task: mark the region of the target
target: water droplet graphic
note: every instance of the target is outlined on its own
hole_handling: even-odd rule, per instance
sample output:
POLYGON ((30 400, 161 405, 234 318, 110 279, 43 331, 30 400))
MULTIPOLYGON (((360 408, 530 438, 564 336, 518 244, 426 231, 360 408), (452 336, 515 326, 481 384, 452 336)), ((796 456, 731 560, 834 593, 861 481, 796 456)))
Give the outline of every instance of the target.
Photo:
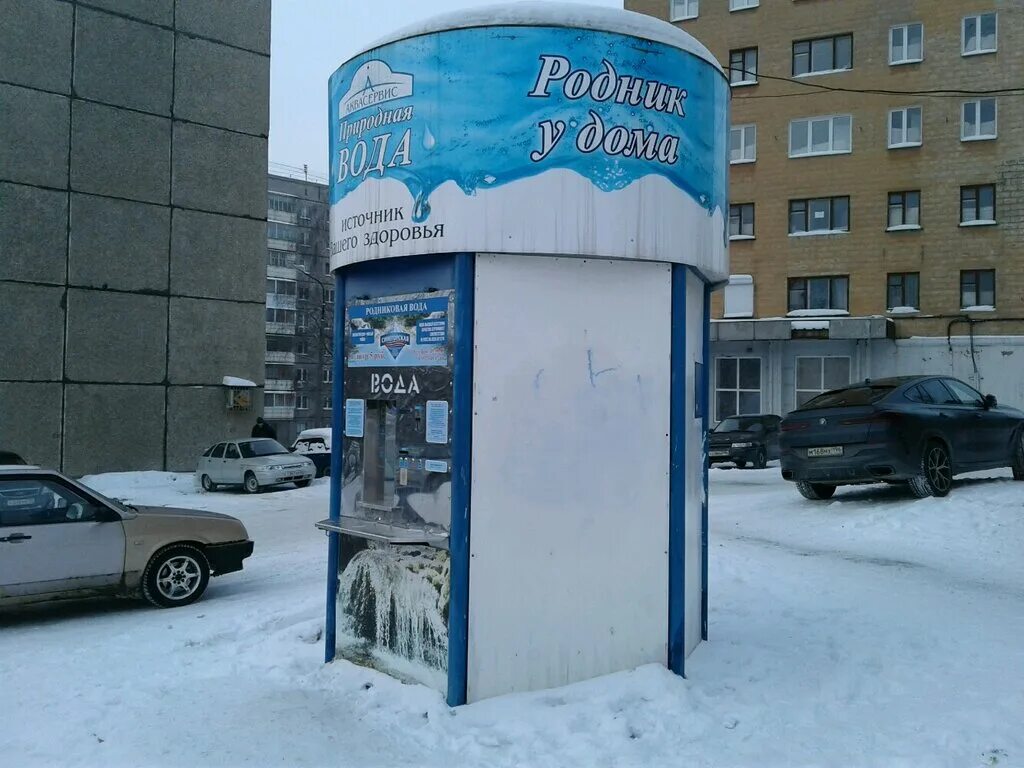
POLYGON ((429 216, 431 210, 426 193, 421 193, 416 199, 414 204, 413 215, 412 217, 415 222, 420 223, 424 222, 429 216))
POLYGON ((427 150, 431 150, 435 146, 436 142, 435 138, 431 132, 428 126, 424 126, 424 135, 422 143, 424 148, 427 150))
POLYGON ((569 126, 573 128, 576 128, 578 124, 576 120, 570 120, 569 122, 569 126))
POLYGON ((486 175, 482 178, 484 182, 489 185, 494 183, 496 181, 496 177, 492 175, 486 175))

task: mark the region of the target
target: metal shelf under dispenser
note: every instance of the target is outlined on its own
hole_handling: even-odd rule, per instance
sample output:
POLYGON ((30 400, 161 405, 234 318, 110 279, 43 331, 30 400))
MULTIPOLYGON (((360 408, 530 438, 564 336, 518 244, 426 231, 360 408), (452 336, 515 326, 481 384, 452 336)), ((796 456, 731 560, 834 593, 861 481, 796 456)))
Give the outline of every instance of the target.
POLYGON ((399 545, 414 545, 419 544, 447 550, 449 546, 448 534, 435 532, 424 529, 390 525, 385 523, 347 516, 342 516, 338 520, 326 519, 315 523, 316 527, 322 530, 340 533, 365 539, 399 545))

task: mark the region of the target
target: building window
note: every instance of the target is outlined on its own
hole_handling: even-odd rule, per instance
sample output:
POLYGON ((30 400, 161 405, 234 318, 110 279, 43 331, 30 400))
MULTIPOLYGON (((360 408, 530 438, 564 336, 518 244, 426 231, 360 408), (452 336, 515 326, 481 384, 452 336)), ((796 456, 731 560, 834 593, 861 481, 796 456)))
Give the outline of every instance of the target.
POLYGON ((961 308, 965 309, 976 307, 995 307, 995 270, 963 270, 960 277, 961 308))
POLYGON ((329 260, 325 260, 323 264, 324 268, 324 274, 328 275, 332 275, 332 272, 329 260))
POLYGON ((724 289, 724 318, 746 318, 753 317, 754 309, 754 287, 752 275, 730 275, 728 282, 724 289))
POLYGON ((748 9, 758 7, 759 4, 759 0, 729 0, 729 8, 730 12, 748 9))
POLYGON ((670 0, 670 20, 674 22, 679 21, 697 18, 699 13, 699 0, 670 0))
POLYGON ((271 278, 267 278, 266 283, 266 291, 268 295, 289 296, 294 296, 296 292, 296 282, 291 280, 287 280, 271 278))
POLYGON ((309 402, 308 395, 304 394, 300 394, 296 396, 296 408, 299 410, 309 410, 309 402))
POLYGON ((264 391, 264 408, 290 408, 294 407, 294 393, 290 392, 268 392, 264 391))
POLYGON ((731 204, 729 212, 729 232, 730 240, 754 239, 754 203, 744 203, 742 204, 731 204))
POLYGON ((889 148, 915 147, 922 145, 922 107, 903 107, 889 111, 889 135, 888 144, 889 148))
POLYGON ((308 380, 308 373, 307 369, 299 367, 296 371, 296 383, 306 383, 308 380))
POLYGON ((902 309, 919 309, 919 273, 890 273, 887 278, 887 310, 902 309))
POLYGON ((324 294, 323 299, 325 303, 331 304, 334 302, 335 294, 335 290, 332 288, 325 288, 323 292, 324 294))
POLYGON ((729 70, 730 84, 734 86, 757 84, 757 67, 758 51, 757 47, 730 50, 730 59, 729 70))
POLYGON ((898 65, 919 62, 923 60, 923 26, 920 22, 891 27, 890 38, 889 61, 890 65, 898 65))
POLYGON ((329 384, 333 382, 333 369, 330 367, 324 367, 322 374, 322 379, 323 383, 329 384))
POLYGON ((719 421, 738 414, 757 414, 761 412, 761 358, 737 358, 721 357, 716 359, 715 399, 716 397, 715 420, 719 421))
POLYGON ((892 192, 888 194, 888 211, 887 230, 914 229, 920 229, 920 190, 892 192))
POLYGON ((829 276, 827 277, 791 278, 788 282, 788 308, 790 312, 797 312, 803 310, 848 310, 848 292, 849 280, 848 276, 829 276))
POLYGON ((305 339, 300 339, 296 341, 296 353, 300 355, 308 355, 308 341, 305 339))
POLYGON ((984 225, 996 223, 995 184, 961 186, 961 225, 984 225))
POLYGON ((301 239, 300 231, 294 227, 288 224, 276 221, 268 220, 267 225, 267 235, 268 239, 288 242, 299 242, 301 239))
POLYGON ((268 266, 279 267, 289 267, 293 265, 293 254, 287 252, 275 250, 268 250, 268 257, 267 262, 268 266))
POLYGON ((308 284, 299 284, 297 287, 297 295, 298 299, 306 301, 309 300, 310 290, 308 284))
POLYGON ((962 103, 961 141, 989 140, 997 138, 997 107, 995 98, 978 99, 962 103))
POLYGON ((296 314, 295 310, 287 309, 282 309, 266 307, 266 322, 273 323, 277 323, 294 324, 296 320, 296 314))
POLYGON ((733 126, 730 131, 730 164, 753 163, 756 159, 756 125, 751 124, 747 125, 733 126))
POLYGON ((327 395, 323 397, 322 406, 324 410, 332 410, 332 395, 327 395))
POLYGON ((268 211, 273 212, 277 212, 290 214, 295 212, 295 205, 296 201, 293 197, 271 192, 268 195, 268 211))
POLYGON ((849 115, 837 115, 793 120, 790 124, 790 134, 789 157, 795 157, 848 153, 852 150, 851 127, 853 117, 849 115))
POLYGON ((796 200, 791 200, 789 206, 789 235, 799 235, 831 234, 849 231, 849 196, 796 200))
POLYGON ((853 38, 851 34, 834 36, 794 42, 792 46, 792 76, 800 76, 827 73, 852 69, 852 56, 853 38))
POLYGON ((798 408, 812 398, 825 392, 843 388, 850 384, 850 357, 808 357, 798 356, 796 360, 796 404, 798 408))
POLYGON ((987 13, 963 17, 962 25, 962 56, 968 56, 995 52, 997 48, 997 13, 987 13))

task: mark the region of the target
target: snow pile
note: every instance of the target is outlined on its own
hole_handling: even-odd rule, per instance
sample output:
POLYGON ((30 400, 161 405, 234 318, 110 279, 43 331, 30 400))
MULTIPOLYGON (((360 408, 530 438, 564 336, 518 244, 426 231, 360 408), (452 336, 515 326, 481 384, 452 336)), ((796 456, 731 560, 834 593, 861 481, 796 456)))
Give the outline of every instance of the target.
POLYGON ((83 602, 0 613, 0 740, 4 766, 148 766, 499 766, 868 766, 927 767, 1024 766, 1024 485, 995 472, 958 480, 949 498, 912 500, 903 488, 880 485, 840 489, 830 502, 808 502, 771 470, 714 469, 710 478, 710 640, 690 656, 685 680, 653 665, 555 690, 507 696, 450 711, 440 693, 343 661, 322 665, 326 540, 312 525, 327 514, 328 483, 249 496, 233 492, 202 494, 189 475, 104 475, 87 479, 104 493, 138 503, 170 503, 227 512, 243 519, 257 547, 242 572, 214 579, 204 600, 184 608, 160 611, 129 601, 83 602))

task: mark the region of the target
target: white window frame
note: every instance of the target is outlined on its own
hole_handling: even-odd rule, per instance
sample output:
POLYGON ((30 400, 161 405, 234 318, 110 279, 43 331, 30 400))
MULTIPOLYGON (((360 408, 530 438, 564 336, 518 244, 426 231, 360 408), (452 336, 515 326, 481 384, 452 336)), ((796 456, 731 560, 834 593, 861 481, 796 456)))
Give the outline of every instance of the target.
POLYGON ((698 18, 699 14, 699 0, 669 0, 669 19, 673 22, 689 20, 698 18), (677 5, 682 6, 684 9, 681 14, 676 14, 677 5))
POLYGON ((998 136, 998 100, 994 97, 990 97, 964 101, 961 105, 961 142, 976 141, 995 140, 998 136), (982 124, 981 115, 981 108, 982 102, 991 101, 993 105, 993 111, 994 115, 993 124, 993 128, 994 132, 990 134, 980 134, 982 124), (977 119, 977 129, 979 133, 969 134, 966 118, 967 107, 971 104, 975 105, 975 115, 977 119))
POLYGON ((739 87, 755 85, 758 83, 757 74, 759 67, 759 46, 748 46, 744 48, 732 49, 729 52, 729 61, 727 69, 730 81, 730 87, 739 87), (752 79, 732 81, 732 73, 735 71, 732 65, 732 56, 734 52, 739 52, 745 54, 749 51, 754 51, 755 63, 754 71, 750 72, 746 67, 746 56, 744 55, 740 73, 746 76, 752 76, 752 79))
POLYGON ((921 106, 913 105, 912 106, 902 107, 890 110, 887 115, 887 145, 889 149, 894 149, 914 147, 920 147, 923 143, 923 109, 921 106), (918 110, 920 117, 920 130, 921 136, 919 141, 906 141, 908 129, 908 115, 911 110, 918 110), (896 143, 892 143, 892 118, 895 113, 902 113, 902 132, 904 141, 896 143))
POLYGON ((898 190, 887 193, 886 199, 887 203, 886 214, 886 232, 921 230, 921 190, 898 190), (917 223, 907 223, 909 207, 907 203, 908 195, 917 195, 917 202, 916 213, 917 223), (903 223, 892 224, 892 196, 900 195, 900 215, 903 223))
POLYGON ((963 17, 961 25, 961 53, 963 57, 995 53, 998 49, 998 31, 999 33, 998 13, 994 11, 985 13, 971 14, 963 17), (995 21, 994 44, 993 48, 980 48, 982 38, 981 31, 981 21, 982 17, 992 15, 995 21), (967 45, 966 26, 969 19, 975 19, 977 26, 977 32, 978 48, 972 50, 968 50, 967 45))
POLYGON ((997 224, 998 209, 997 204, 997 190, 994 182, 980 184, 964 185, 960 187, 960 227, 989 226, 997 224), (981 188, 992 187, 992 211, 993 217, 987 219, 979 218, 982 209, 981 198, 981 188), (965 189, 973 189, 975 193, 974 203, 976 218, 972 219, 963 219, 963 212, 964 202, 963 198, 965 189))
POLYGON ((853 130, 853 119, 851 114, 836 114, 799 118, 791 120, 789 127, 789 158, 799 158, 830 155, 847 154, 852 153, 853 130), (829 147, 835 147, 835 121, 842 118, 849 119, 849 148, 837 150, 833 148, 825 151, 812 151, 813 124, 817 122, 828 121, 829 129, 829 147), (795 127, 800 123, 806 123, 807 152, 793 153, 793 139, 795 127))
POLYGON ((733 396, 737 412, 729 415, 739 415, 739 408, 740 394, 745 393, 749 394, 756 392, 758 396, 758 413, 763 412, 764 400, 764 375, 762 358, 755 356, 744 356, 722 355, 714 358, 714 407, 713 414, 715 423, 722 420, 718 418, 719 412, 718 404, 721 392, 728 393, 733 396), (756 360, 758 365, 758 388, 740 387, 740 368, 742 360, 756 360), (723 359, 731 359, 736 360, 736 381, 727 386, 722 386, 722 382, 719 376, 719 362, 723 359))
POLYGON ((308 395, 304 394, 297 394, 296 397, 296 406, 295 406, 297 410, 309 410, 308 395))
POLYGON ((922 22, 907 22, 909 23, 891 26, 889 33, 889 62, 890 66, 896 66, 922 62, 924 59, 924 27, 922 22), (909 47, 908 40, 909 29, 916 26, 921 28, 921 52, 919 57, 911 58, 906 55, 909 47), (901 58, 895 58, 892 36, 895 30, 902 30, 902 48, 905 55, 901 58))
MULTIPOLYGON (((852 378, 852 360, 850 356, 838 355, 825 355, 821 356, 813 355, 801 356, 795 356, 793 375, 796 408, 800 406, 812 397, 819 395, 829 390, 824 388, 824 372, 825 360, 846 360, 848 368, 848 378, 852 378), (822 388, 817 390, 799 387, 799 372, 800 360, 819 360, 819 381, 822 388), (801 393, 809 394, 808 399, 801 402, 800 397, 801 393)), ((845 386, 852 382, 848 381, 845 386)))
POLYGON ((743 203, 730 203, 729 210, 729 226, 730 230, 729 239, 731 241, 754 240, 756 236, 756 215, 755 204, 751 202, 743 203), (736 234, 731 234, 731 223, 733 216, 733 208, 740 208, 740 232, 736 234), (743 222, 743 211, 749 206, 751 214, 750 222, 751 226, 749 234, 742 232, 743 222))
POLYGON ((308 382, 308 369, 300 367, 296 371, 296 376, 295 381, 298 383, 304 383, 308 382))
POLYGON ((759 6, 759 0, 729 0, 729 8, 730 12, 734 12, 751 9, 755 8, 759 6))
POLYGON ((755 163, 757 158, 757 137, 756 124, 743 124, 741 125, 735 125, 730 128, 730 165, 755 163), (740 159, 733 159, 732 154, 732 137, 734 132, 739 132, 740 138, 740 159), (751 157, 746 158, 747 150, 752 150, 751 157), (748 129, 751 140, 748 142, 748 129))

